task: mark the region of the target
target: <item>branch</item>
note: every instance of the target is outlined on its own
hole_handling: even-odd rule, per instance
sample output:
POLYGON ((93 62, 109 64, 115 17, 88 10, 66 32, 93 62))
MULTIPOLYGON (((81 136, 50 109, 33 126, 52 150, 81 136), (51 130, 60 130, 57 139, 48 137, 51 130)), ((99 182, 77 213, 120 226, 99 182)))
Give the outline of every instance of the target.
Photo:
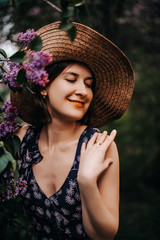
POLYGON ((0 59, 0 61, 4 62, 8 62, 10 60, 8 59, 0 59))
POLYGON ((55 5, 49 1, 48 0, 44 0, 45 2, 49 4, 49 5, 57 10, 57 11, 62 12, 62 10, 55 5))
POLYGON ((6 72, 7 74, 8 71, 5 67, 0 64, 0 68, 6 72))

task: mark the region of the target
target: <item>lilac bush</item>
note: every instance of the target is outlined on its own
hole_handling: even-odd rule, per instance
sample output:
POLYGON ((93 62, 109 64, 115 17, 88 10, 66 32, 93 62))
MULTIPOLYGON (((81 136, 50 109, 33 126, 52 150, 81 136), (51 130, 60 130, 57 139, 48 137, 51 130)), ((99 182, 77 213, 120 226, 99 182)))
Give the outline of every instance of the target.
MULTIPOLYGON (((24 33, 17 33, 17 40, 23 43, 25 48, 11 56, 11 60, 6 59, 8 67, 9 67, 9 71, 3 74, 3 83, 8 85, 10 89, 17 92, 19 88, 24 88, 26 83, 28 88, 29 84, 30 86, 30 81, 34 82, 34 83, 39 85, 44 86, 49 82, 48 75, 45 69, 45 66, 52 61, 52 57, 46 52, 40 51, 35 52, 33 49, 28 54, 29 45, 33 39, 37 38, 37 33, 33 29, 29 29, 24 33), (20 69, 24 69, 23 76, 22 75, 19 83, 18 79, 20 69), (15 61, 18 59, 19 63, 12 61, 15 59, 15 61)), ((10 101, 7 101, 1 110, 2 114, 1 119, 5 120, 4 122, 0 121, 0 140, 3 140, 17 128, 17 124, 15 119, 19 116, 16 108, 12 106, 10 101)), ((0 59, 2 61, 4 59, 0 59)), ((36 44, 37 46, 37 41, 36 44)))
MULTIPOLYGON (((25 190, 27 188, 27 184, 25 180, 19 178, 19 174, 18 169, 19 161, 16 160, 20 157, 17 155, 21 143, 19 138, 14 133, 18 126, 18 112, 16 107, 12 106, 11 101, 7 100, 0 110, 0 204, 1 202, 0 211, 0 215, 2 216, 2 220, 6 223, 3 224, 4 232, 6 231, 6 226, 11 224, 16 226, 15 219, 18 219, 19 215, 22 220, 22 215, 26 222, 26 217, 24 214, 23 205, 20 197, 20 192, 25 190), (18 206, 18 211, 15 209, 16 215, 14 215, 13 210, 13 205, 18 206), (7 214, 5 213, 7 208, 7 214)), ((41 39, 33 29, 29 29, 25 33, 21 33, 17 34, 17 40, 23 44, 21 50, 12 55, 9 60, 2 48, 0 52, 3 57, 0 60, 1 62, 6 61, 9 68, 9 72, 7 69, 3 68, 3 64, 1 64, 3 71, 1 83, 7 84, 10 89, 15 92, 23 88, 25 90, 30 87, 30 82, 32 82, 39 85, 44 86, 49 82, 48 75, 45 69, 45 66, 52 61, 52 57, 48 53, 41 51, 41 39), (36 39, 33 41, 31 40, 36 39)), ((32 91, 28 91, 28 94, 32 94, 32 91)), ((0 99, 1 103, 4 99, 0 99)), ((2 238, 4 239, 4 235, 2 238)))

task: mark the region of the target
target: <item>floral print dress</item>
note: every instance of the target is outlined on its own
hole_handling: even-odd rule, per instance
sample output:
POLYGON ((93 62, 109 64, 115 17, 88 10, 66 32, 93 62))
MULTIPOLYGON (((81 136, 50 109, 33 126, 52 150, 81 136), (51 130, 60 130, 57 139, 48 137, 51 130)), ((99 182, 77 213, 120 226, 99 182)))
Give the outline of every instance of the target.
POLYGON ((69 173, 63 184, 59 190, 50 197, 48 198, 44 193, 37 183, 32 170, 32 164, 35 164, 41 161, 43 157, 40 152, 38 146, 38 142, 42 126, 41 127, 30 126, 27 131, 25 135, 21 144, 20 155, 21 159, 19 171, 22 179, 27 181, 27 188, 21 191, 21 195, 24 202, 24 205, 30 217, 34 227, 38 240, 67 240, 90 239, 85 232, 82 221, 82 214, 80 194, 77 181, 77 175, 79 163, 81 146, 83 141, 87 142, 95 132, 100 131, 97 129, 88 127, 84 130, 79 139, 76 152, 74 161, 69 173))

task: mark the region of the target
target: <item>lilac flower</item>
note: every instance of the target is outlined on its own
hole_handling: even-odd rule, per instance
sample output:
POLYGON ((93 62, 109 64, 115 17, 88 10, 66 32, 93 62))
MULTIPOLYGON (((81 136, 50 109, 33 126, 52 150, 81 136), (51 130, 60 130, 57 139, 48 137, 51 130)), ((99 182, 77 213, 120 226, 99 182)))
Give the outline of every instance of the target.
POLYGON ((1 109, 3 113, 4 111, 5 113, 4 118, 8 121, 13 121, 17 116, 18 118, 18 113, 17 108, 11 105, 11 102, 9 98, 1 109))
POLYGON ((17 123, 14 121, 5 121, 5 122, 0 124, 0 140, 2 140, 10 133, 11 133, 16 130, 17 126, 17 123))
POLYGON ((21 178, 19 178, 16 182, 16 186, 14 186, 14 175, 12 170, 11 168, 10 175, 9 185, 7 185, 6 190, 1 192, 0 197, 0 201, 4 202, 6 200, 14 199, 15 197, 19 195, 21 191, 27 188, 27 182, 21 178))
POLYGON ((11 103, 10 99, 8 99, 2 107, 1 110, 2 112, 6 112, 4 111, 9 107, 11 103))
POLYGON ((28 80, 32 80, 34 83, 39 85, 44 86, 49 82, 48 75, 44 67, 46 65, 52 61, 52 58, 48 53, 44 52, 32 52, 28 54, 27 59, 28 57, 28 62, 27 62, 23 65, 26 70, 26 76, 28 80))
POLYGON ((14 89, 18 87, 16 80, 19 69, 20 71, 20 66, 19 64, 15 62, 9 62, 11 61, 7 62, 7 64, 9 67, 10 71, 6 73, 4 73, 4 75, 2 76, 4 76, 3 80, 5 84, 8 84, 11 89, 14 89))
POLYGON ((11 101, 9 100, 7 100, 4 105, 1 109, 1 111, 5 113, 4 116, 4 117, 6 121, 0 124, 0 140, 2 140, 9 134, 16 130, 17 126, 17 124, 14 119, 17 117, 18 117, 18 112, 16 108, 11 105, 11 101))
POLYGON ((35 70, 37 69, 33 70, 35 71, 27 72, 26 75, 28 79, 30 79, 37 84, 43 86, 47 85, 45 84, 49 82, 48 78, 48 74, 47 74, 46 70, 40 69, 35 70))
POLYGON ((38 51, 40 52, 32 52, 28 54, 28 57, 29 63, 32 69, 33 68, 41 68, 43 67, 52 61, 52 57, 46 52, 38 51))
POLYGON ((33 40, 37 35, 37 33, 32 29, 28 29, 25 33, 21 32, 16 35, 17 36, 17 40, 20 42, 23 42, 25 46, 25 47, 29 47, 28 46, 32 39, 33 40))

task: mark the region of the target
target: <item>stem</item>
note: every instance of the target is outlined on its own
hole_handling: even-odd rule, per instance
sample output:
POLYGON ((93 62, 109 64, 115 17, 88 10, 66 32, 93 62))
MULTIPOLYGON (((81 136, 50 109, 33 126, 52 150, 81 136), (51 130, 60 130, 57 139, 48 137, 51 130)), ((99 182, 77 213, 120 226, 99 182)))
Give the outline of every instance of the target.
POLYGON ((6 72, 7 74, 8 70, 0 64, 0 68, 6 72))
POLYGON ((10 60, 8 59, 0 59, 0 61, 4 62, 8 62, 10 60))
POLYGON ((49 1, 48 0, 44 0, 45 2, 49 4, 49 5, 55 9, 60 12, 62 12, 62 10, 58 7, 49 1))

